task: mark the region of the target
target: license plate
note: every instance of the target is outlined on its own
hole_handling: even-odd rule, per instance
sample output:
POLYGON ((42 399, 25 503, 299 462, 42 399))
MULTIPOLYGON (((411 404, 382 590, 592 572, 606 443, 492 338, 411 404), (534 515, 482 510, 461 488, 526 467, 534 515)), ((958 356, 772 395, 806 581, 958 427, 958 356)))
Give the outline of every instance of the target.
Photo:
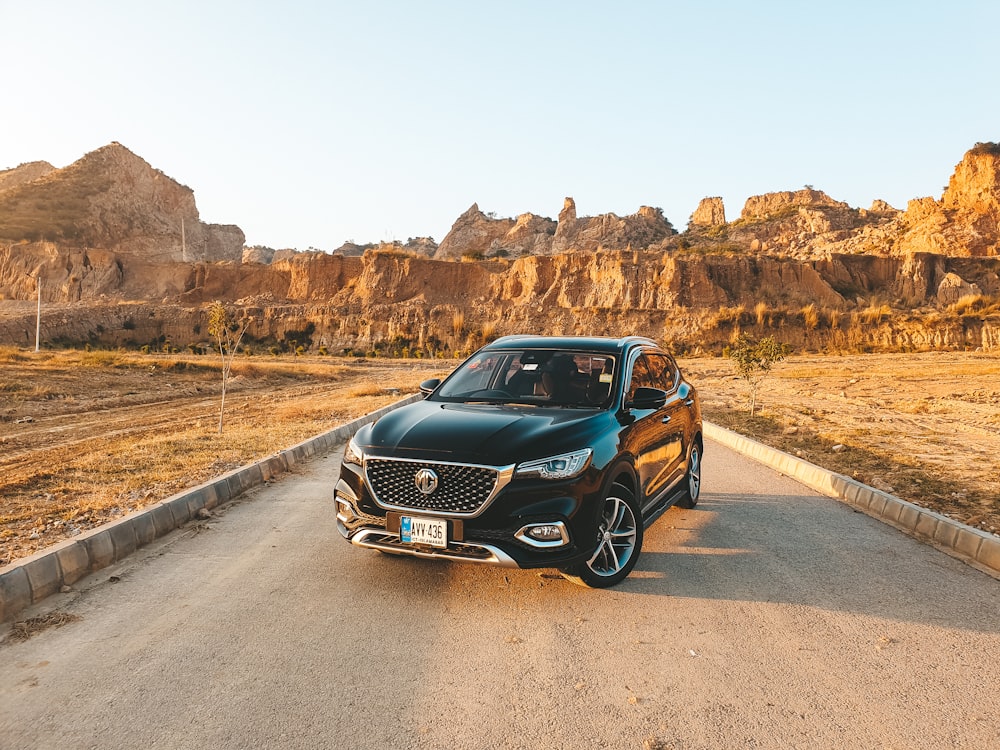
POLYGON ((443 548, 447 547, 447 521, 443 519, 437 519, 406 516, 401 516, 400 521, 400 538, 403 543, 422 544, 443 548))

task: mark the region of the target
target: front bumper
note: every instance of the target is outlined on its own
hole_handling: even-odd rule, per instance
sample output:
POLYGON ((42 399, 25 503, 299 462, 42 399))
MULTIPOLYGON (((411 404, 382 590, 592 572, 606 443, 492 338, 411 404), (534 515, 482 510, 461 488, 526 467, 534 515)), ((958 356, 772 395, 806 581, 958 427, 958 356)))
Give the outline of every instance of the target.
POLYGON ((412 516, 442 518, 448 520, 448 545, 444 548, 402 542, 399 529, 400 511, 383 509, 374 500, 359 470, 354 465, 344 464, 335 492, 338 530, 344 538, 357 546, 398 554, 519 568, 547 568, 572 566, 588 558, 597 542, 596 525, 599 490, 596 472, 588 472, 570 481, 516 480, 511 482, 498 494, 481 514, 470 518, 413 509, 412 516), (537 525, 558 526, 562 538, 556 542, 535 541, 525 536, 524 529, 537 525))

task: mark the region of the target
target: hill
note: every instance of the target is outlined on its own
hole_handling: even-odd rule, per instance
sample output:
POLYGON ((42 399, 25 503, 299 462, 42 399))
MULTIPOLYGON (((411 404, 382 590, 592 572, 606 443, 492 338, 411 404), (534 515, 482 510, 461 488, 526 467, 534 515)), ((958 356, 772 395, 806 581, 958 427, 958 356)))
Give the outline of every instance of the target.
POLYGON ((192 190, 171 179, 120 144, 115 142, 88 154, 64 169, 55 169, 45 162, 37 162, 0 173, 0 242, 14 243, 43 241, 57 243, 63 248, 110 250, 162 261, 240 260, 245 239, 238 227, 207 224, 200 221, 192 190))
POLYGON ((903 211, 878 200, 868 209, 854 208, 811 187, 750 197, 736 220, 728 222, 721 198, 704 198, 680 233, 659 209, 646 206, 629 216, 578 217, 571 197, 555 220, 529 213, 502 219, 471 205, 438 246, 429 237, 382 245, 352 245, 335 254, 244 249, 240 229, 200 223, 192 191, 162 174, 116 142, 61 170, 27 164, 0 174, 0 298, 0 343, 27 344, 33 342, 36 279, 41 279, 43 302, 42 336, 52 344, 169 348, 206 345, 204 304, 220 298, 254 317, 247 339, 256 349, 354 351, 388 354, 460 354, 499 334, 529 331, 552 333, 641 333, 672 342, 679 351, 720 351, 737 332, 776 336, 803 350, 891 351, 944 348, 1000 349, 1000 145, 976 144, 958 163, 941 198, 917 197, 903 211))

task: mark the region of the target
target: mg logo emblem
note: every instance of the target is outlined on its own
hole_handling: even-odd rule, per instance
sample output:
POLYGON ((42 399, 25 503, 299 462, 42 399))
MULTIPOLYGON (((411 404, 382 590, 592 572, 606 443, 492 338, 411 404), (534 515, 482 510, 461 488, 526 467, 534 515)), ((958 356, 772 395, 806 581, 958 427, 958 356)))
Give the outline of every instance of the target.
POLYGON ((423 494, 428 495, 432 493, 437 489, 439 481, 436 473, 432 470, 428 468, 422 468, 416 474, 414 480, 416 488, 423 494))

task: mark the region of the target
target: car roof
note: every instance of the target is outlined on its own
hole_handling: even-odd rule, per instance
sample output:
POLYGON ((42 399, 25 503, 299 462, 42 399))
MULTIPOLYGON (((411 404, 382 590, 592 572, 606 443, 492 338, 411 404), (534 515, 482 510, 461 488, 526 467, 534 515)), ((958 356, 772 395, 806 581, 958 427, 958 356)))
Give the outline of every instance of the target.
POLYGON ((618 338, 602 337, 515 335, 501 337, 482 348, 486 350, 514 348, 580 350, 612 353, 621 352, 633 346, 640 346, 660 348, 655 342, 648 338, 636 336, 630 336, 618 338))

